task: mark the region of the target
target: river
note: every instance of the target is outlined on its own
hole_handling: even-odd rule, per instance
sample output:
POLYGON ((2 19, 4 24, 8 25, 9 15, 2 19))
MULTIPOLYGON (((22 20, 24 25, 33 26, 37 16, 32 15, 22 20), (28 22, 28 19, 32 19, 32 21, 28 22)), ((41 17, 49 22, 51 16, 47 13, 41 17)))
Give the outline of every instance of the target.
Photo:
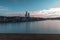
POLYGON ((46 20, 44 21, 38 21, 30 22, 26 22, 14 23, 0 23, 0 33, 27 33, 40 34, 60 34, 60 20, 46 20))

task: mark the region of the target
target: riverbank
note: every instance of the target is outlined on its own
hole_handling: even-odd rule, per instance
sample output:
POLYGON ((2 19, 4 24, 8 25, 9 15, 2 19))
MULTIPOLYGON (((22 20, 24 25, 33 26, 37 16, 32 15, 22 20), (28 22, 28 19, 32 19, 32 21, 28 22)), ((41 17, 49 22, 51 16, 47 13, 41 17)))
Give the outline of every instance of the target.
POLYGON ((12 34, 0 34, 0 39, 3 40, 60 40, 60 34, 16 34, 10 33, 12 34))
POLYGON ((0 23, 8 23, 12 22, 10 23, 22 22, 27 22, 38 21, 50 20, 60 20, 60 17, 52 18, 46 18, 34 17, 26 17, 14 16, 0 16, 0 23))
POLYGON ((0 23, 4 23, 13 22, 28 22, 33 21, 37 21, 46 20, 44 18, 40 18, 34 17, 24 17, 16 16, 10 17, 4 16, 0 16, 0 23))

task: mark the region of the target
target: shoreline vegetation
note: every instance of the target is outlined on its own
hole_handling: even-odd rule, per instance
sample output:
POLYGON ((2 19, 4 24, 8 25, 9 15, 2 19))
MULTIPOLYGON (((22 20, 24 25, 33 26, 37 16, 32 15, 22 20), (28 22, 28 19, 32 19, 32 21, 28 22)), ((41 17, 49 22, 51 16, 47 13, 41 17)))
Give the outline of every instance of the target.
POLYGON ((46 20, 44 18, 40 18, 32 17, 24 17, 16 16, 10 17, 4 16, 0 16, 0 23, 4 23, 11 22, 28 22, 33 21, 37 21, 46 20))
POLYGON ((14 22, 28 22, 35 21, 39 21, 50 20, 60 20, 60 17, 52 18, 45 18, 33 17, 25 17, 15 16, 11 17, 7 16, 0 16, 0 23, 5 23, 12 22, 16 23, 14 22))
POLYGON ((26 11, 25 16, 24 17, 18 16, 0 16, 0 23, 9 23, 7 22, 11 23, 10 22, 14 23, 19 22, 26 22, 37 21, 46 20, 44 18, 32 17, 30 17, 30 13, 26 11))
POLYGON ((60 20, 60 17, 52 18, 48 18, 36 17, 31 17, 29 12, 26 11, 25 16, 24 17, 20 16, 0 16, 0 23, 10 23, 23 22, 27 22, 38 21, 51 20, 60 20))

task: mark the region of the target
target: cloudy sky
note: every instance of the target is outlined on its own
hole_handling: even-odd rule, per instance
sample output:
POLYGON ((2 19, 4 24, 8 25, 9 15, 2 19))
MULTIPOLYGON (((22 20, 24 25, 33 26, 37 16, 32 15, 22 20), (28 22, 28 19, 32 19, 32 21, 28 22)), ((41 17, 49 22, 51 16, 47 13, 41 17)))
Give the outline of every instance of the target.
POLYGON ((60 16, 60 0, 0 0, 0 15, 4 15, 2 14, 7 15, 14 14, 12 15, 16 14, 15 15, 20 13, 20 15, 22 11, 22 16, 24 12, 27 11, 31 13, 31 15, 37 16, 40 17, 47 17, 56 16, 60 16))

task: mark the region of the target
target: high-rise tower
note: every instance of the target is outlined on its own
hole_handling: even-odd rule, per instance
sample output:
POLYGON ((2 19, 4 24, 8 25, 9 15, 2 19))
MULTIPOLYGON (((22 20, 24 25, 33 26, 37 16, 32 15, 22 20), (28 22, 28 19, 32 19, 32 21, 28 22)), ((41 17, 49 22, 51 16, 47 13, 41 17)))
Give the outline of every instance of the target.
POLYGON ((30 14, 26 11, 25 17, 30 17, 30 14))

